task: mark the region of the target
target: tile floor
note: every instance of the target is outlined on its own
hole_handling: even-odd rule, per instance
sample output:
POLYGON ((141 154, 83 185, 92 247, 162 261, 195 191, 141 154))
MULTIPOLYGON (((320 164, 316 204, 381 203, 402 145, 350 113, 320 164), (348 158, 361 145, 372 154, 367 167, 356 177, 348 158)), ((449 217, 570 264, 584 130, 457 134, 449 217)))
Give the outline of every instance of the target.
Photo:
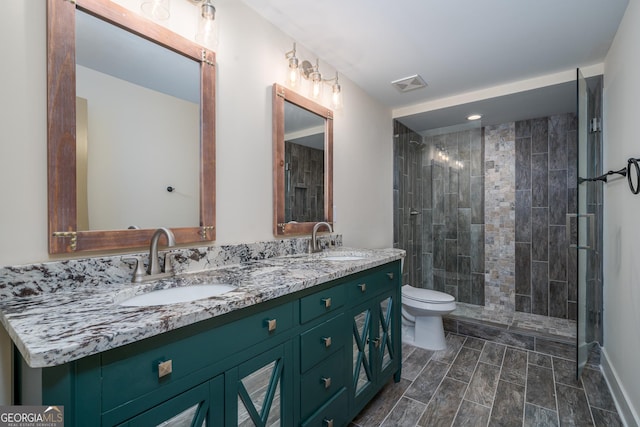
POLYGON ((393 426, 581 426, 623 426, 602 374, 596 365, 588 365, 580 381, 576 381, 574 363, 568 351, 535 352, 462 335, 447 334, 447 350, 434 352, 403 344, 402 380, 398 383, 391 381, 353 421, 351 427, 393 426))

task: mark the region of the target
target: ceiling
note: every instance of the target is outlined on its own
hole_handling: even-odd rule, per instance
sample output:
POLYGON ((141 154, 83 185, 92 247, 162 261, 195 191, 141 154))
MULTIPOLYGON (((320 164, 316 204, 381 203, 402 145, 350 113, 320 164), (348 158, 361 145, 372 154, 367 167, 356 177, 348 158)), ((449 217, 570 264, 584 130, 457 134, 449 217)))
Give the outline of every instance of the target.
MULTIPOLYGON (((320 1, 298 0, 242 0, 249 6, 305 47, 317 54, 322 62, 327 62, 384 105, 392 109, 408 106, 603 62, 629 0, 532 0, 526 1, 480 0, 326 0, 320 1), (428 84, 427 88, 401 93, 390 82, 419 74, 428 84)), ((400 120, 417 131, 448 125, 454 118, 460 123, 460 117, 454 116, 471 108, 486 108, 493 120, 499 120, 499 114, 506 114, 515 117, 513 105, 523 102, 515 94, 449 110, 450 116, 443 111, 417 114, 400 120)), ((539 93, 525 93, 523 99, 535 104, 536 111, 557 107, 560 102, 574 106, 573 85, 557 85, 539 93)))

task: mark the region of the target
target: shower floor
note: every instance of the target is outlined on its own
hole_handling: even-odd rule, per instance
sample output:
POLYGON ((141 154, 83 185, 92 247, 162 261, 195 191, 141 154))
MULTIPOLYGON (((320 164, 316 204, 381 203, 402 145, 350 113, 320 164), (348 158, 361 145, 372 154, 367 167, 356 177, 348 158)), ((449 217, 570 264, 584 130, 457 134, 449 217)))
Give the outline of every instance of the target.
POLYGON ((456 306, 456 310, 445 317, 445 327, 453 321, 476 323, 489 327, 500 329, 520 334, 537 336, 561 342, 575 342, 576 338, 577 328, 576 321, 513 311, 491 309, 481 306, 457 302, 456 306))

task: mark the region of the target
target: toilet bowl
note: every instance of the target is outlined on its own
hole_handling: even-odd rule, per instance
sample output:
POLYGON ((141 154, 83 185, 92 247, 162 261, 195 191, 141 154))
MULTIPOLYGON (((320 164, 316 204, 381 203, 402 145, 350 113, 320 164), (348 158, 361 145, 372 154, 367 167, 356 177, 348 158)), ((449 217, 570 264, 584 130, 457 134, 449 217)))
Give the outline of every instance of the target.
POLYGON ((402 342, 429 350, 442 350, 446 348, 446 344, 442 320, 442 315, 452 312, 456 307, 455 298, 448 294, 430 289, 416 288, 406 284, 402 288, 402 342))

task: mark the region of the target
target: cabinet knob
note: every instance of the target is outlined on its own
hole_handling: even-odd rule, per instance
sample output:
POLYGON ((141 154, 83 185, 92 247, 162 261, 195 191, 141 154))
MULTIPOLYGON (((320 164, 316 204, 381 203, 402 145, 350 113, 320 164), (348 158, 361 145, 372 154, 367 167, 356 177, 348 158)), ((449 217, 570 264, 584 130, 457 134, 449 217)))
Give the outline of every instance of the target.
POLYGON ((331 378, 329 377, 323 377, 322 376, 321 381, 323 384, 325 389, 326 389, 330 388, 331 384, 331 378))
POLYGON ((334 425, 334 420, 332 419, 324 418, 323 421, 323 426, 328 427, 333 427, 334 425))
POLYGON ((158 378, 161 378, 168 375, 172 373, 172 360, 166 360, 168 361, 159 362, 158 365, 158 378))
POLYGON ((276 330, 277 323, 276 319, 267 319, 266 324, 267 322, 267 327, 269 332, 272 332, 276 330))
POLYGON ((331 302, 332 304, 331 298, 323 298, 322 301, 323 302, 326 309, 329 309, 331 306, 331 302))
POLYGON ((322 339, 326 348, 330 347, 332 343, 332 340, 330 336, 328 337, 323 337, 322 339))
POLYGON ((390 273, 387 273, 388 278, 391 280, 393 280, 394 276, 394 273, 392 272, 388 272, 390 273))
POLYGON ((366 283, 362 283, 358 285, 359 288, 362 293, 366 292, 366 283))

